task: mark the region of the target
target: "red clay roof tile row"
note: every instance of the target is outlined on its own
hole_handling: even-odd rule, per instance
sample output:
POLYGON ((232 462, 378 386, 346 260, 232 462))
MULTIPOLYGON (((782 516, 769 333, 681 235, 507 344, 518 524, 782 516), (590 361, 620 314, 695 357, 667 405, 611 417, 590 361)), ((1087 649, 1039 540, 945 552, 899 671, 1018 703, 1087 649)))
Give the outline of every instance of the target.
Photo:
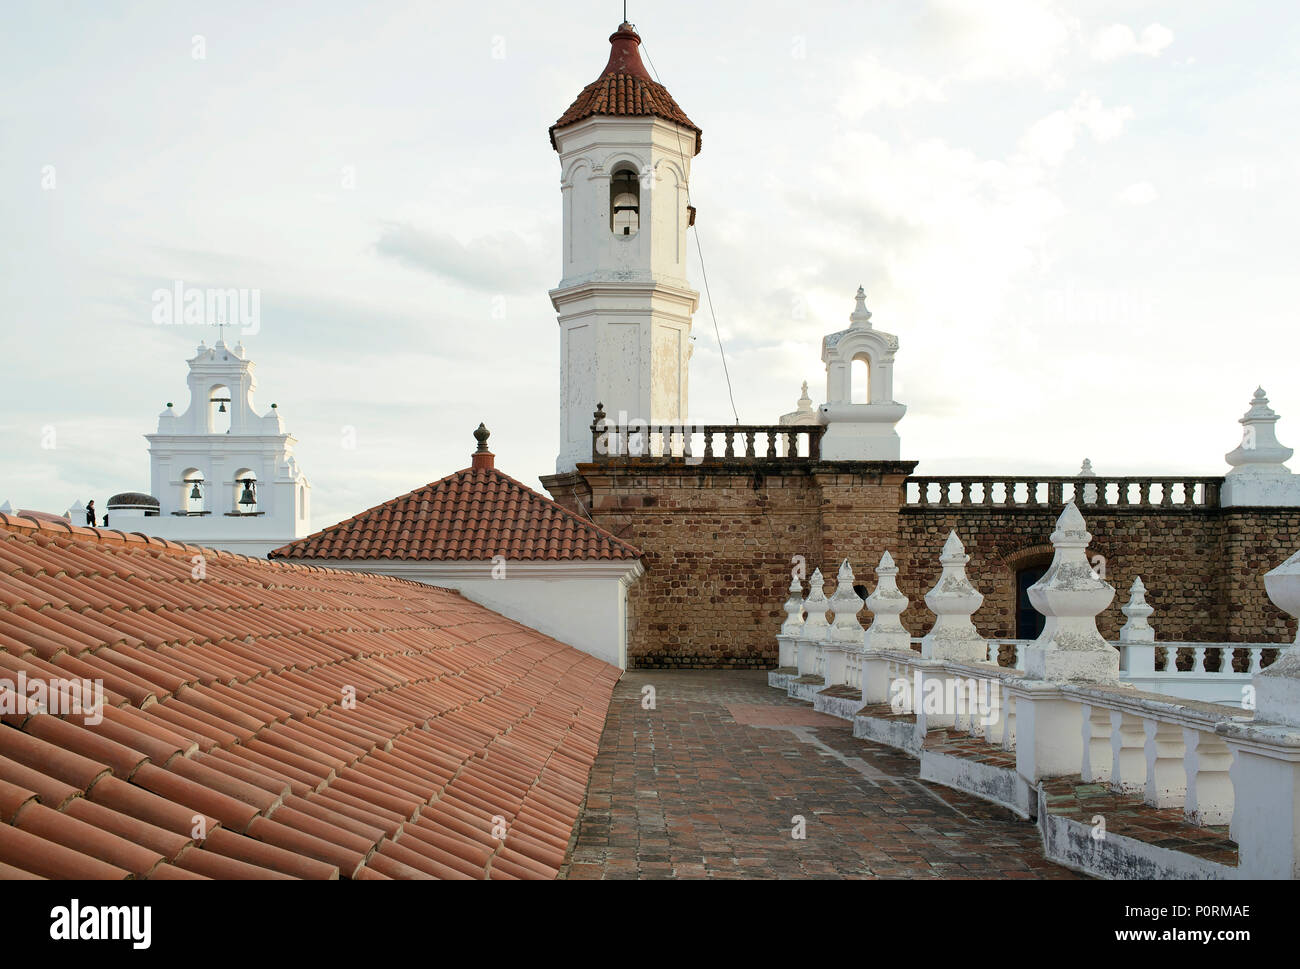
POLYGON ((596 559, 603 560, 639 559, 640 551, 607 531, 578 516, 493 467, 476 467, 457 472, 271 552, 269 558, 366 560, 370 559, 491 561, 497 554, 512 561, 596 559))
POLYGON ((4 705, 0 726, 0 878, 521 878, 554 876, 563 861, 618 670, 448 592, 402 580, 273 563, 112 532, 0 515, 0 683, 15 691, 20 677, 51 687, 47 704, 69 701, 67 680, 102 680, 106 689, 100 723, 80 712, 35 712, 4 705), (189 569, 195 554, 206 559, 206 578, 194 579, 189 569))

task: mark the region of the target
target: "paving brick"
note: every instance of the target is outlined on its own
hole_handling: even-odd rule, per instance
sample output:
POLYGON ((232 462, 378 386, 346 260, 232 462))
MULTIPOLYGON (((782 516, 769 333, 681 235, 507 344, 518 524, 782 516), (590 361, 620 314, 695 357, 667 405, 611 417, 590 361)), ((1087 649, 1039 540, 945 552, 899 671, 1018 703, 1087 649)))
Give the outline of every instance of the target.
POLYGON ((1037 827, 972 796, 919 781, 915 759, 853 737, 848 722, 817 713, 767 687, 765 674, 749 671, 634 671, 626 674, 616 688, 582 811, 561 877, 577 879, 648 877, 795 879, 804 878, 1076 878, 1081 876, 1043 860, 1037 827), (641 709, 641 688, 648 684, 656 688, 656 710, 641 709), (794 815, 806 818, 806 838, 799 841, 790 836, 794 815), (608 835, 610 817, 633 819, 617 836, 608 835), (647 813, 662 822, 647 830, 640 821, 647 813), (871 778, 852 765, 855 758, 867 763, 871 778))

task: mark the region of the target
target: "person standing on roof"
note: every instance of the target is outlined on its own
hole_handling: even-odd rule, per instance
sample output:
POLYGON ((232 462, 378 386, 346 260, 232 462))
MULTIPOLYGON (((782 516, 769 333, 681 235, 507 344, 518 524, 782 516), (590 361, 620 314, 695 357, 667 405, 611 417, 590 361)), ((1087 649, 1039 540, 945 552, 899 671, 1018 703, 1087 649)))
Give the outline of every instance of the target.
POLYGON ((96 512, 93 499, 88 502, 86 509, 86 523, 88 527, 96 527, 96 512))

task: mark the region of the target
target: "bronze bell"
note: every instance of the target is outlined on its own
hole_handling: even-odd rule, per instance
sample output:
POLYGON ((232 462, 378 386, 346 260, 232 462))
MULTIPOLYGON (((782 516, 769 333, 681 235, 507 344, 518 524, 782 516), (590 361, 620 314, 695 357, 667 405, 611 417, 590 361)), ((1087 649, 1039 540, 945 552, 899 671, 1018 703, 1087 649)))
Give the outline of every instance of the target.
POLYGON ((190 498, 196 500, 202 499, 198 481, 194 479, 192 489, 190 493, 190 498))
POLYGON ((254 479, 241 479, 244 486, 238 503, 241 505, 254 505, 256 502, 254 491, 254 479))

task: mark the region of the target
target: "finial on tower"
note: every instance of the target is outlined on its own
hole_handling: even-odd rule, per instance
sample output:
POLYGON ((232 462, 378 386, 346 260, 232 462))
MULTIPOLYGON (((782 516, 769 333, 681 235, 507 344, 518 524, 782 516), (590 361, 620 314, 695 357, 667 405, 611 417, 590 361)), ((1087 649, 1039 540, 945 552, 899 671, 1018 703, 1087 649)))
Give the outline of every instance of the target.
POLYGON ((871 312, 866 307, 866 295, 863 287, 859 286, 855 298, 856 304, 855 309, 850 316, 850 322, 853 327, 870 327, 871 312))

